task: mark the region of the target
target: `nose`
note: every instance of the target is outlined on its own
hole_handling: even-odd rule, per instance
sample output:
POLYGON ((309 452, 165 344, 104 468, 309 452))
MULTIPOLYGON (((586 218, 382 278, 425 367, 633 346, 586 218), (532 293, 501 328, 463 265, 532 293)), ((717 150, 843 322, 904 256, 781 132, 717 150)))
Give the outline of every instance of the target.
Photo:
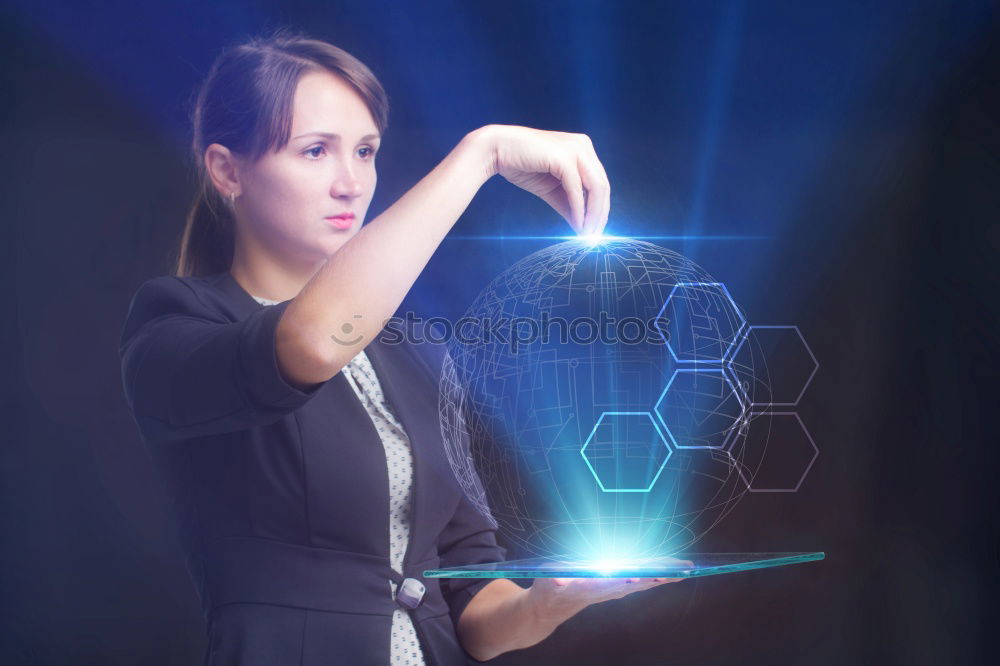
POLYGON ((341 166, 335 175, 331 187, 331 194, 338 198, 354 199, 362 195, 362 184, 350 163, 341 166))

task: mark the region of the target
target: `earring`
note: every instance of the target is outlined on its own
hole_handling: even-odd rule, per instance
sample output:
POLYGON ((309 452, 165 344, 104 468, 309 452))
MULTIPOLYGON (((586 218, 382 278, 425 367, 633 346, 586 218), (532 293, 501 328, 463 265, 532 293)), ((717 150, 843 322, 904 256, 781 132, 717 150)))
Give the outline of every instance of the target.
POLYGON ((229 195, 229 198, 232 206, 235 207, 235 191, 231 191, 229 195))

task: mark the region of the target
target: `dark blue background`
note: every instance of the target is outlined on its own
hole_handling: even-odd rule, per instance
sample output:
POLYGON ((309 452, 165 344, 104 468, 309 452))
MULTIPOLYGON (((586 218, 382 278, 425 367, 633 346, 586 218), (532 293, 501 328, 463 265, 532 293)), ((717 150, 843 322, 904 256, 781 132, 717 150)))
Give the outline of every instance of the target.
MULTIPOLYGON (((537 647, 496 660, 505 664, 554 663, 972 663, 985 645, 996 574, 997 530, 993 516, 992 380, 996 378, 1000 55, 996 9, 990 3, 902 2, 770 3, 522 2, 106 2, 100 4, 8 0, 0 11, 3 138, 2 263, 9 271, 3 333, 5 430, 0 456, 0 662, 15 664, 198 664, 205 641, 196 597, 165 519, 157 482, 122 398, 116 344, 129 300, 141 280, 168 272, 194 186, 188 154, 188 101, 220 48, 279 25, 290 25, 343 47, 370 65, 391 95, 390 126, 379 157, 379 184, 370 217, 379 213, 435 165, 465 132, 492 121, 588 133, 613 185, 609 233, 682 237, 654 241, 688 255, 724 283, 755 323, 798 324, 821 364, 799 410, 822 453, 797 495, 751 495, 707 538, 705 550, 826 550, 826 562, 670 586, 588 609, 537 647)), ((462 240, 458 236, 564 235, 570 230, 546 205, 497 178, 487 184, 445 241, 403 306, 428 315, 458 316, 492 276, 552 240, 462 240)))

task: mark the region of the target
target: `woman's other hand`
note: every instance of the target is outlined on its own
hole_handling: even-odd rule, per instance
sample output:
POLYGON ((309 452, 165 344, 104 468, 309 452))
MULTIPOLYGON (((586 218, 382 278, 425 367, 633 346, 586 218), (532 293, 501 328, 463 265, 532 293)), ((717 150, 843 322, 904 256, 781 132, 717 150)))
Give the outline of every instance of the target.
MULTIPOLYGON (((566 618, 593 604, 609 600, 621 598, 633 593, 685 579, 664 577, 646 578, 630 577, 632 578, 542 578, 536 579, 528 590, 528 595, 535 610, 539 617, 566 618)), ((686 560, 678 560, 677 565, 683 567, 692 567, 693 563, 686 560)))
POLYGON ((505 125, 489 125, 478 130, 486 139, 492 155, 492 173, 500 174, 510 182, 541 198, 562 215, 577 233, 587 235, 601 235, 607 222, 610 206, 610 185, 604 168, 597 156, 590 138, 586 135, 505 125))
MULTIPOLYGON (((479 661, 485 661, 506 652, 531 646, 545 639, 561 624, 588 606, 608 600, 621 598, 635 592, 684 579, 664 577, 660 578, 537 578, 527 590, 509 580, 503 579, 494 580, 477 592, 460 617, 457 629, 463 647, 479 661)), ((691 561, 675 559, 674 563, 681 569, 692 567, 691 561)))

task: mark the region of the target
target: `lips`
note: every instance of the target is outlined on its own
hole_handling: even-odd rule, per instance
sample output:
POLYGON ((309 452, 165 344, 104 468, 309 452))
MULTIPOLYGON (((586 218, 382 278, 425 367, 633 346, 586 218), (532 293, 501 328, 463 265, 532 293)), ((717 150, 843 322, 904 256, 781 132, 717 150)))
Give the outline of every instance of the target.
POLYGON ((325 219, 332 223, 337 228, 342 230, 350 228, 353 224, 355 217, 353 213, 347 212, 349 213, 344 213, 333 216, 326 217, 325 219))

